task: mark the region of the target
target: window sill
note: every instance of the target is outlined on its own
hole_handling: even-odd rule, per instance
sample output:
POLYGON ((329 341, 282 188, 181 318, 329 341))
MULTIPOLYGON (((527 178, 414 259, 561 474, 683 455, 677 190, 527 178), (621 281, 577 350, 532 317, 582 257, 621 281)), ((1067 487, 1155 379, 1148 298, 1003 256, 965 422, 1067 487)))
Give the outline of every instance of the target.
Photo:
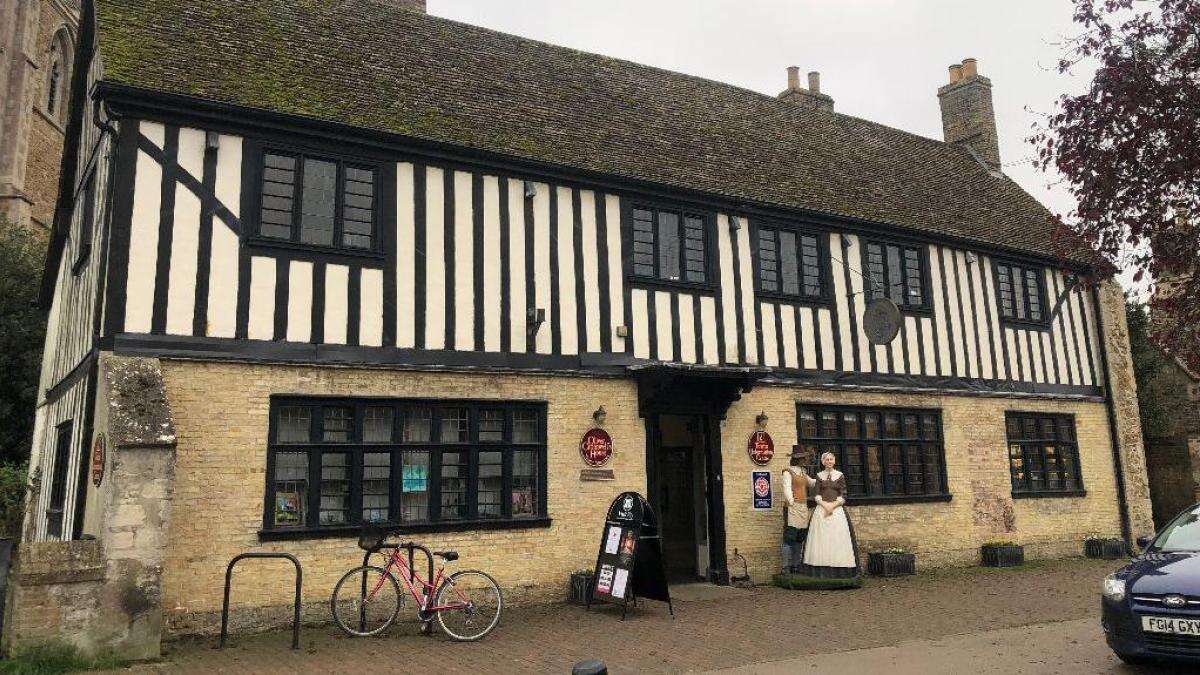
POLYGON ((796 305, 826 307, 833 305, 832 298, 826 296, 812 297, 814 296, 794 295, 781 292, 772 292, 756 290, 756 297, 760 300, 767 300, 796 305))
POLYGON ((630 275, 626 277, 626 282, 632 286, 652 288, 665 290, 684 291, 689 291, 701 293, 716 293, 716 284, 679 281, 673 281, 630 275))
MULTIPOLYGON (((948 493, 940 494, 914 495, 887 495, 847 497, 846 506, 861 506, 884 505, 914 503, 924 503, 947 502, 952 501, 952 495, 948 493)), ((815 501, 809 500, 810 507, 815 507, 815 501)))
POLYGON ((1047 321, 1035 321, 1000 317, 1001 327, 1008 327, 1016 329, 1025 329, 1047 331, 1051 330, 1051 322, 1047 321))
POLYGON ((243 241, 248 248, 267 252, 276 251, 295 251, 307 253, 313 256, 334 259, 350 259, 359 260, 363 259, 381 261, 386 260, 386 254, 377 251, 347 248, 340 248, 271 239, 257 236, 246 236, 243 241))
MULTIPOLYGON (((400 530, 407 534, 519 529, 537 529, 550 527, 552 520, 548 517, 540 517, 508 520, 456 521, 402 525, 394 523, 384 523, 379 525, 400 530)), ((349 539, 358 537, 362 530, 362 525, 350 525, 348 526, 330 526, 306 528, 271 530, 263 529, 258 532, 260 541, 274 541, 340 538, 349 539)))
POLYGON ((1026 492, 1012 492, 1013 499, 1048 498, 1069 498, 1086 497, 1087 493, 1083 488, 1076 490, 1050 491, 1026 492))

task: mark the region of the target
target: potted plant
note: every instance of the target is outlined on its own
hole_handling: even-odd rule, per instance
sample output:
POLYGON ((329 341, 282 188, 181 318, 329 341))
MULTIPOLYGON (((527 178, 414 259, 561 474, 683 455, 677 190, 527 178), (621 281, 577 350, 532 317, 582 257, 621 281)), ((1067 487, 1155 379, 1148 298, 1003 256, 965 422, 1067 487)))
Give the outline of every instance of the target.
POLYGON ((984 544, 981 549, 983 567, 1009 567, 1022 565, 1024 561, 1024 553, 1022 545, 1009 541, 997 541, 984 544))
POLYGON ((571 573, 570 580, 570 602, 574 604, 586 604, 588 599, 588 594, 591 588, 593 577, 593 570, 581 570, 571 573))
POLYGON ((891 577, 915 574, 915 554, 899 547, 894 547, 868 553, 868 573, 874 576, 891 577))
POLYGON ((1094 535, 1089 537, 1085 540, 1084 547, 1084 555, 1089 558, 1106 559, 1119 559, 1125 555, 1125 549, 1124 542, 1120 539, 1094 535))

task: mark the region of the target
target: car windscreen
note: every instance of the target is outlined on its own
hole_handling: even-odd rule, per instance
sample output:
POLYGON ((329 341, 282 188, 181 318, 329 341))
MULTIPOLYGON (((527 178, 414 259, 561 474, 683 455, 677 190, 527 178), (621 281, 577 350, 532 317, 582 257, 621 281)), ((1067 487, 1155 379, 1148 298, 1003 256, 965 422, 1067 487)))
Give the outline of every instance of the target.
POLYGON ((1200 506, 1180 516, 1163 530, 1154 541, 1153 548, 1159 551, 1166 552, 1200 551, 1200 506))

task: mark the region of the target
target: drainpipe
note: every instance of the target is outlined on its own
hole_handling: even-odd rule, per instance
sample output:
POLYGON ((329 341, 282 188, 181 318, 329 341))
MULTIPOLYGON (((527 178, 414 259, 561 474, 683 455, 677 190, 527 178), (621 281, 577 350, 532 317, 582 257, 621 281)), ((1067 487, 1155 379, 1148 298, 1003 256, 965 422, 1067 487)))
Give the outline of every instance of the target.
POLYGON ((1113 455, 1114 471, 1117 484, 1117 496, 1122 538, 1127 553, 1132 553, 1133 547, 1126 489, 1116 418, 1117 414, 1108 355, 1107 342, 1103 322, 1102 307, 1097 285, 1091 288, 1093 302, 1096 308, 1098 341, 1101 361, 1103 365, 1105 378, 1105 400, 1107 411, 1111 446, 1113 455))

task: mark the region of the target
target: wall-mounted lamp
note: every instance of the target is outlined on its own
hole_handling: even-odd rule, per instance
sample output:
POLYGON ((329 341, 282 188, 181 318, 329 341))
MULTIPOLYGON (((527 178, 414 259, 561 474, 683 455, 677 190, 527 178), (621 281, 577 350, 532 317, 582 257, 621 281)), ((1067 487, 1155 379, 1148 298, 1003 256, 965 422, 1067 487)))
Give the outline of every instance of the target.
POLYGON ((729 229, 732 231, 737 231, 740 227, 740 222, 738 218, 733 216, 728 217, 729 223, 729 229))
POLYGON ((966 252, 966 260, 967 264, 973 264, 977 262, 977 256, 972 252, 966 252))
POLYGON ((524 195, 526 199, 530 199, 537 195, 537 187, 535 183, 528 181, 524 181, 524 195))
POLYGON ((769 417, 765 413, 765 411, 761 411, 755 419, 756 428, 760 431, 765 431, 769 417))
POLYGON ((219 133, 212 131, 206 131, 206 149, 213 150, 217 150, 219 147, 219 133))
POLYGON ((595 426, 602 427, 605 422, 607 413, 602 404, 593 414, 592 416, 595 426))

